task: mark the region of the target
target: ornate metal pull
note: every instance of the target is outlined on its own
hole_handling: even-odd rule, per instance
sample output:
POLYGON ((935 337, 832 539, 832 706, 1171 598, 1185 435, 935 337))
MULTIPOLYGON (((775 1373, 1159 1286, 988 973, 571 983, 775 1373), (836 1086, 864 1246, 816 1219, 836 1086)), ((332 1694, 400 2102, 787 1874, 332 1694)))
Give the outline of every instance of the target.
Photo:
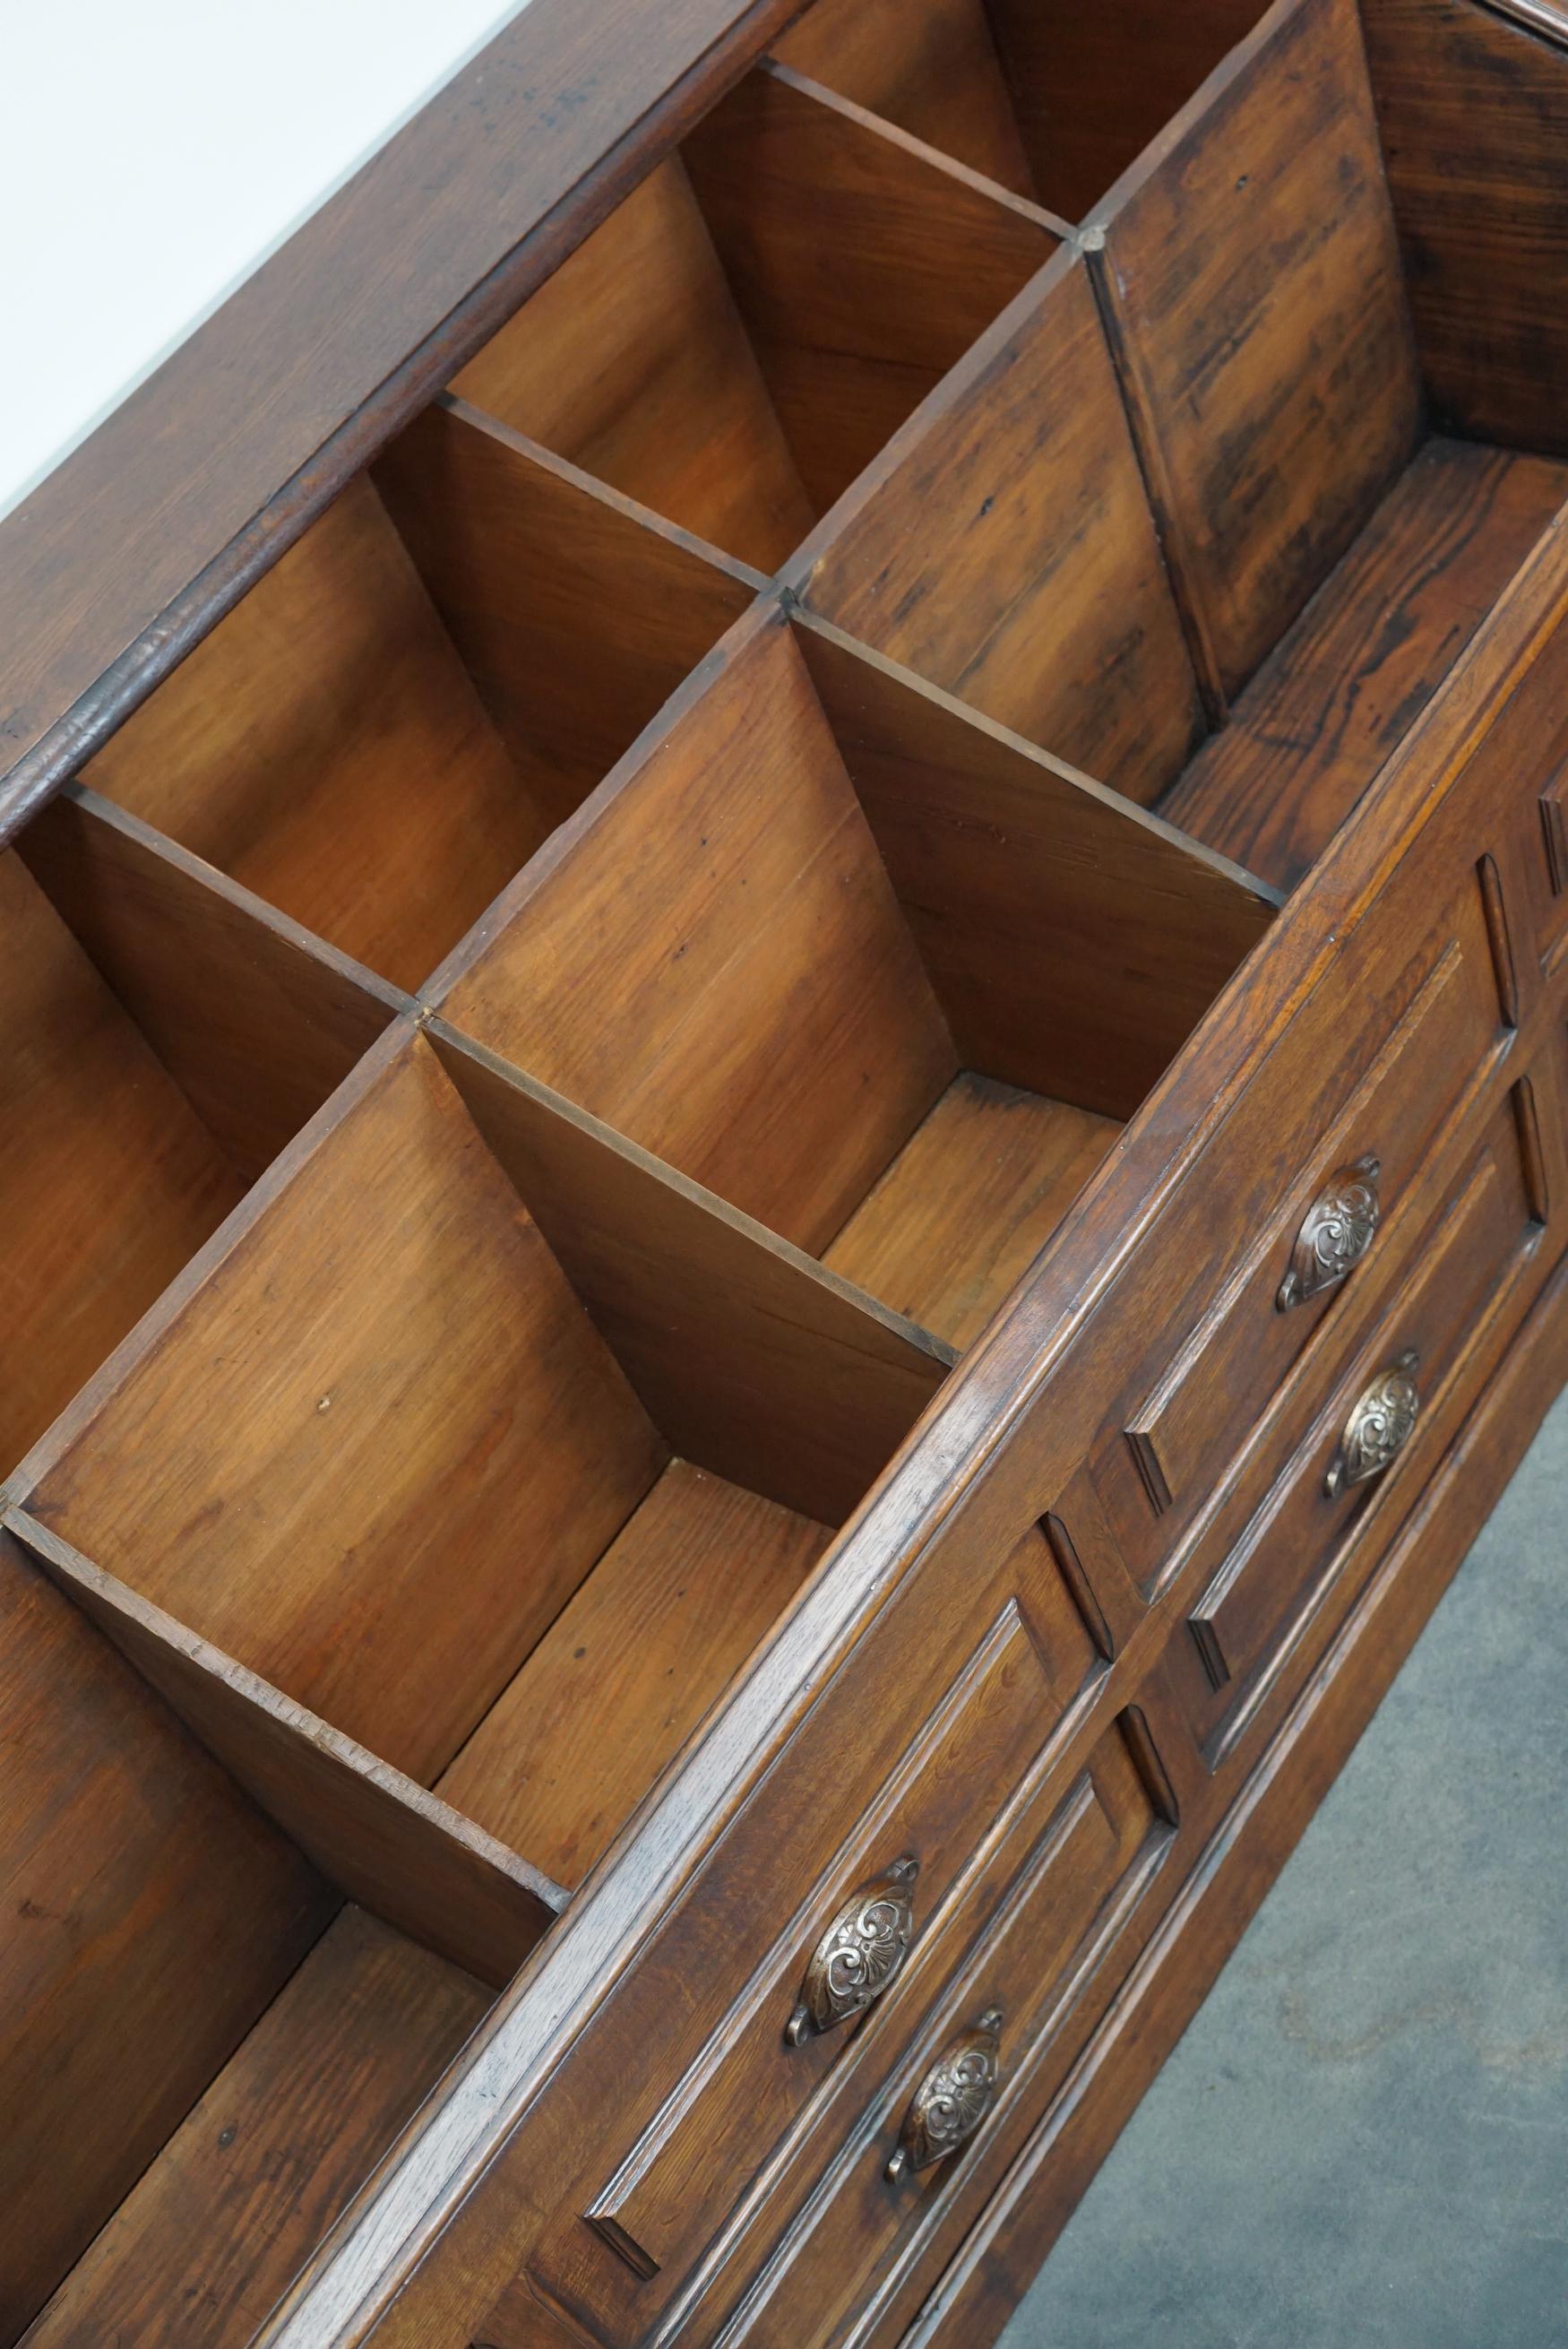
POLYGON ((881 1877, 858 1888, 836 1916, 819 1942, 808 1965, 799 2001, 785 2029, 787 2042, 794 2046, 862 2013, 890 1986, 903 1966, 913 1930, 913 1889, 920 1868, 917 1858, 905 1854, 881 1877))
POLYGON ((892 2183, 927 2168, 958 2149, 975 2134, 990 2107, 999 2083, 1002 2010, 993 2007, 948 2047, 917 2088, 903 2124, 900 2145, 886 2166, 885 2176, 892 2183))
POLYGON ((1368 1155, 1336 1170, 1311 1206, 1295 1243, 1290 1267, 1276 1294, 1277 1309, 1285 1311, 1343 1280, 1365 1256, 1377 1229, 1381 1211, 1378 1191, 1380 1163, 1376 1156, 1368 1155))
POLYGON ((1406 1350, 1367 1387, 1353 1407, 1325 1482, 1326 1494, 1332 1499, 1347 1487, 1378 1475, 1393 1462, 1413 1433, 1419 1409, 1419 1396, 1413 1376, 1419 1364, 1416 1350, 1406 1350))

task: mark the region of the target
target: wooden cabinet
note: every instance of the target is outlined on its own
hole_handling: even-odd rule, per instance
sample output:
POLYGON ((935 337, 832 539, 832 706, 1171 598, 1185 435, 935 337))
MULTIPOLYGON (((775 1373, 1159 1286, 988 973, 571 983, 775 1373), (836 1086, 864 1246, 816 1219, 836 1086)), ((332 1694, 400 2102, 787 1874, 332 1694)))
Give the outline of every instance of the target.
MULTIPOLYGON (((77 605, 21 647, 4 896, 5 1651, 0 2049, 3 2339, 220 2349, 892 2348, 991 2339, 1347 1753, 1568 1369, 1568 154, 1540 135, 1568 102, 1568 26, 1544 0, 1318 0, 1099 12, 964 0, 620 12, 537 5, 373 172, 388 225, 330 208, 291 263, 330 304, 422 189, 449 224, 418 332, 401 277, 353 362, 382 387, 222 551, 226 488, 190 515, 183 576, 105 574, 136 657, 72 712, 26 699, 98 641, 77 605), (474 222, 500 86, 523 124, 593 31, 607 79, 597 98, 570 202, 542 146, 522 260, 502 264, 474 222), (180 593, 188 621, 143 627, 138 596, 180 593)), ((302 465, 306 366, 243 461, 302 465)))

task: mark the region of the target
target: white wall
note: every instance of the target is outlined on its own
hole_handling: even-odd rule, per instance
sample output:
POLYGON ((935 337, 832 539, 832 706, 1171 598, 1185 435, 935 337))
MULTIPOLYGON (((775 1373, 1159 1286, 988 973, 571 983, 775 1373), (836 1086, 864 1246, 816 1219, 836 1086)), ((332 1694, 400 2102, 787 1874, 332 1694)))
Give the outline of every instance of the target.
POLYGON ((0 87, 6 98, 0 149, 0 307, 6 349, 0 368, 0 514, 8 510, 523 4, 517 0, 0 0, 0 87))

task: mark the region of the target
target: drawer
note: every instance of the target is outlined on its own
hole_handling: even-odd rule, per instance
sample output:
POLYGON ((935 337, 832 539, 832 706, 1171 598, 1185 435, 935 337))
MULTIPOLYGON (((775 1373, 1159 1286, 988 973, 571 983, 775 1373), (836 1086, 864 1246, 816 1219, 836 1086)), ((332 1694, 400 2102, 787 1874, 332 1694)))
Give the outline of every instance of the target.
MULTIPOLYGON (((711 2009, 712 2033, 644 2124, 604 2149, 599 2185, 575 2190, 543 2236, 530 2265, 533 2283, 611 2349, 665 2338, 715 2243, 820 2117, 840 2075, 873 2060, 888 2065, 919 2024, 920 1983, 970 1940, 997 1891, 1000 1853, 1013 1850, 1017 1815, 1052 1748, 1064 1699, 1037 1640, 1090 1662, 1083 1632, 1064 1639, 1035 1594, 1059 1587, 1042 1536, 1034 1531, 999 1581, 1026 1594, 1027 1617, 1009 1594, 893 1773, 846 1837, 837 1866, 797 1914, 804 1872, 799 1850, 785 1836, 769 1851, 763 1818, 754 1818, 740 1865, 760 1873, 777 1919, 798 1919, 753 1971, 741 1964, 740 1919, 728 1962, 738 1986, 727 2011, 711 2009)), ((679 2049, 680 2029, 722 1983, 691 1976, 691 1955, 670 1976, 688 1982, 685 2013, 669 2016, 672 2055, 679 2049)), ((831 1821, 820 1808, 803 1826, 817 1844, 831 1821)))
POLYGON ((940 2224, 973 2159, 1021 2100, 1035 2105, 1062 2079, 1104 2011, 1132 1955, 1133 1923, 1174 1837, 1156 1761, 1140 1719, 1125 1714, 1108 1728, 1068 1787, 1043 1788, 1017 1806, 996 1857, 987 1915, 963 1950, 928 1956, 921 2030, 889 2062, 889 2048, 843 2080, 799 2168, 814 2180, 786 2240, 738 2310, 725 2310, 717 2292, 699 2306, 681 2343, 740 2342, 773 2349, 811 2349, 833 2340, 876 2282, 913 2261, 940 2224))
POLYGON ((1533 1248, 1541 1228, 1533 1220, 1513 1104, 1504 1103, 1435 1221, 1423 1233, 1395 1296, 1380 1311, 1290 1464, 1188 1614, 1191 1648, 1176 1661, 1191 1723, 1212 1765, 1223 1757, 1271 1681, 1297 1624, 1341 1568, 1365 1513, 1419 1449, 1420 1424, 1462 1367, 1468 1348, 1533 1248))
POLYGON ((1489 1061, 1501 1034, 1499 997, 1481 888, 1470 879, 1406 968, 1376 1024, 1360 1035, 1338 1033, 1323 1009, 1319 1047, 1343 1061, 1349 1095, 1305 1152, 1272 1219, 1216 1282, 1216 1293, 1142 1402, 1096 1460, 1095 1489, 1130 1569, 1147 1591, 1161 1578, 1181 1526, 1205 1498, 1268 1401, 1356 1283, 1357 1268, 1387 1253, 1406 1191, 1427 1163, 1431 1143, 1489 1061))

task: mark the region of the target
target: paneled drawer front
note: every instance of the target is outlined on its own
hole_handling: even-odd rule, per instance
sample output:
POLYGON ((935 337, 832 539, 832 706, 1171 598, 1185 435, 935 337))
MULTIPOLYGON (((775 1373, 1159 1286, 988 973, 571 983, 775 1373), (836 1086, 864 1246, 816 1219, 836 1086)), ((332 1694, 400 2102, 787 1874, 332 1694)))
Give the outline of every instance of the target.
POLYGON ((1447 915, 1408 964, 1395 992, 1392 1023, 1357 1034, 1326 1030, 1320 1043, 1346 1070, 1347 1098, 1299 1159, 1295 1181, 1264 1230, 1235 1233, 1231 1265, 1207 1310, 1140 1405, 1097 1458, 1094 1485, 1130 1570, 1147 1589, 1159 1580, 1181 1526, 1202 1502, 1281 1381, 1303 1355, 1337 1301, 1356 1291, 1359 1268, 1387 1254, 1404 1194, 1422 1171, 1433 1142, 1488 1061, 1501 1037, 1501 1005, 1484 893, 1478 876, 1469 876, 1447 915))
POLYGON ((1537 944, 1543 959, 1551 966, 1568 946, 1568 622, 1562 622, 1546 636, 1469 762, 1465 782, 1480 792, 1490 807, 1517 814, 1525 863, 1531 882, 1537 944))
MULTIPOLYGON (((904 1981, 965 1935, 973 1887, 994 1872, 995 1847, 1062 1709, 1062 1696, 1038 1645, 1038 1607, 1029 1621, 1007 1586, 1044 1579, 1058 1610, 1067 1604, 1043 1537, 1035 1532, 1001 1581, 997 1607, 888 1784, 866 1807, 832 1874, 820 1887, 807 1922, 756 1968, 757 1951, 733 1953, 738 1993, 696 2056, 619 2153, 608 2145, 598 2181, 573 2194, 530 2261, 533 2284, 612 2349, 665 2337, 669 2313, 707 2248, 734 2214, 793 2127, 810 2116, 864 2033, 874 2029, 890 2062, 919 2018, 904 1981), (862 1942, 886 1985, 867 2010, 821 2032, 795 2023, 813 1953, 841 1921, 842 1946, 853 1949, 867 1905, 877 1906, 862 1942), (886 1889, 890 1871, 911 1860, 919 1871, 903 1889, 913 1913, 905 1947, 889 1940, 886 1889)), ((775 1872, 779 1919, 792 1916, 801 1890, 800 1862, 780 1848, 775 1872)), ((1077 1622, 1061 1642, 1090 1667, 1088 1642, 1077 1622)), ((724 1985, 692 1978, 694 2002, 724 1985)))
POLYGON ((1173 1837, 1122 1722, 1109 1727, 1071 1786, 1022 1806, 1006 1841, 1006 1880, 993 1918, 930 2007, 923 2028, 894 2068, 880 2067, 874 2080, 845 2081, 842 2100, 856 2106, 851 2121, 824 2115, 839 2149, 783 2247, 747 2299, 722 2324, 699 2309, 693 2343, 767 2344, 767 2349, 813 2349, 836 2339, 874 2281, 918 2256, 923 2240, 940 2222, 972 2159, 1023 2095, 1037 2099, 1044 2081, 1064 2075, 1115 1989, 1121 1940, 1173 1837))
POLYGON ((1423 1415, 1436 1402, 1474 1332, 1532 1247, 1541 1227, 1532 1221, 1514 1106, 1503 1104, 1436 1223, 1421 1237, 1408 1276, 1380 1314, 1309 1434, 1235 1547, 1188 1613, 1193 1649, 1180 1663, 1191 1724, 1213 1763, 1228 1750, 1285 1640, 1319 1588, 1331 1578, 1372 1495, 1399 1472, 1407 1444, 1415 1448, 1423 1415))

